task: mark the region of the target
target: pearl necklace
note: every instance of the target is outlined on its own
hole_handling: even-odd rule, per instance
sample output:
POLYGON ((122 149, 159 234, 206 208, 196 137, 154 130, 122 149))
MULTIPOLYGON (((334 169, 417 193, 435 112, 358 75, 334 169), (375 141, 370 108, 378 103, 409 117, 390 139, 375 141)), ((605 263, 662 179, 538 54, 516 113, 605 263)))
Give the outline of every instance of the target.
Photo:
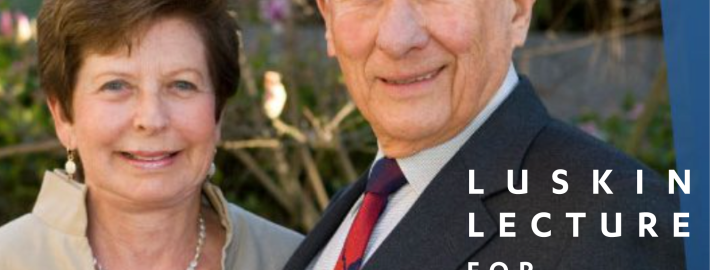
MULTIPOLYGON (((195 254, 193 258, 188 266, 186 270, 194 270, 197 268, 204 244, 206 236, 206 232, 205 221, 200 213, 199 220, 199 227, 198 240, 197 245, 195 250, 195 254)), ((93 260, 94 269, 99 270, 107 270, 102 267, 97 258, 94 255, 93 260)))

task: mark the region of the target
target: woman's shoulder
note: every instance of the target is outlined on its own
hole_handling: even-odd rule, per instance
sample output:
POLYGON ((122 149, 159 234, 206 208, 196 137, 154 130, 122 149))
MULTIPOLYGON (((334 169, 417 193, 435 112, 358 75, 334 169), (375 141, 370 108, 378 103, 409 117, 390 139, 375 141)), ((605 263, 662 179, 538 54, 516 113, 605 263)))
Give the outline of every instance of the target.
POLYGON ((246 266, 257 267, 251 269, 281 269, 303 239, 303 235, 267 220, 231 203, 228 203, 228 210, 232 223, 232 242, 231 246, 236 248, 229 253, 235 255, 235 260, 241 267, 246 266))
POLYGON ((0 254, 4 254, 5 249, 16 247, 17 244, 26 242, 25 239, 30 238, 37 233, 37 227, 41 225, 39 220, 31 214, 26 214, 9 222, 1 226, 0 227, 0 254))
POLYGON ((280 240, 278 244, 284 244, 284 242, 291 242, 292 244, 297 246, 303 238, 301 234, 265 219, 238 206, 229 202, 228 207, 229 213, 233 222, 233 226, 236 232, 248 233, 255 236, 263 237, 267 237, 267 236, 279 238, 280 240))
POLYGON ((43 246, 46 239, 47 229, 37 217, 30 214, 26 214, 5 224, 0 227, 0 269, 12 269, 16 266, 26 264, 26 256, 41 253, 38 248, 43 246))

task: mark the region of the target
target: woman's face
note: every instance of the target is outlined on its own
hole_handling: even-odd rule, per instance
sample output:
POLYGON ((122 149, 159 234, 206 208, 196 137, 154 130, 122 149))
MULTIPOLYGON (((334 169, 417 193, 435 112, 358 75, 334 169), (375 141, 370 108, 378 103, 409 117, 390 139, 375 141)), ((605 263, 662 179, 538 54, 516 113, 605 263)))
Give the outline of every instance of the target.
POLYGON ((70 123, 59 117, 57 102, 50 102, 58 134, 64 145, 71 149, 77 149, 82 159, 85 181, 94 195, 100 194, 129 202, 140 203, 154 203, 179 202, 199 191, 202 183, 206 178, 219 136, 219 125, 215 119, 215 95, 208 71, 204 44, 197 30, 185 20, 177 18, 158 20, 139 38, 134 41, 130 51, 126 48, 110 54, 87 54, 78 73, 73 103, 74 113, 74 122, 70 123))

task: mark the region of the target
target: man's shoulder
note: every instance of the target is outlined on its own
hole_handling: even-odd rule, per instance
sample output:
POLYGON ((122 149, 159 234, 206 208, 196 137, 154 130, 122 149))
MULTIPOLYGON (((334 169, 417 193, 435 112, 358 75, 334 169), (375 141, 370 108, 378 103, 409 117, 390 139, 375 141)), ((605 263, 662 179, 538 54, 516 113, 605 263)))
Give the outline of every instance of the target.
POLYGON ((643 171, 643 183, 655 192, 665 181, 653 170, 641 162, 625 153, 619 149, 570 125, 557 120, 552 120, 536 137, 530 145, 523 161, 523 168, 551 175, 554 170, 565 169, 569 174, 573 174, 591 184, 593 179, 594 170, 598 171, 599 177, 603 176, 607 170, 611 170, 608 180, 604 183, 612 185, 622 185, 626 188, 633 188, 635 193, 637 170, 643 171))
POLYGON ((612 201, 628 205, 639 205, 654 206, 658 209, 674 210, 678 208, 678 196, 669 194, 667 181, 656 172, 637 160, 611 145, 596 138, 570 125, 557 120, 552 120, 536 137, 530 145, 522 163, 522 169, 528 169, 530 176, 530 186, 532 190, 538 189, 540 193, 552 196, 552 188, 560 189, 559 185, 553 181, 553 173, 558 170, 565 170, 565 176, 558 176, 570 184, 568 193, 573 195, 576 202, 582 201, 586 198, 598 205, 603 201, 611 204, 612 201), (608 186, 612 193, 607 195, 604 189, 600 186, 597 195, 593 191, 595 177, 603 179, 608 170, 610 172, 603 183, 608 186), (642 183, 643 195, 637 194, 638 180, 638 170, 642 173, 642 183))
MULTIPOLYGON (((647 169, 644 165, 613 146, 574 127, 568 124, 555 119, 552 119, 536 137, 531 144, 529 148, 527 157, 533 157, 537 158, 541 156, 546 156, 546 162, 554 163, 558 166, 563 165, 573 168, 618 169, 618 170, 633 169, 647 169)), ((525 161, 541 161, 539 159, 525 161)))

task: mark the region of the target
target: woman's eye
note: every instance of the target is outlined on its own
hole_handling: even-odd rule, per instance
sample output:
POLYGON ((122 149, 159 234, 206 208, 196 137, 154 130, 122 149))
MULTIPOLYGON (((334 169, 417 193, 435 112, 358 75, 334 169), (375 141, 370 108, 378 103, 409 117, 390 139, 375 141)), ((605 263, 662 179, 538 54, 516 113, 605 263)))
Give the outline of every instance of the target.
POLYGON ((179 90, 184 91, 190 91, 195 90, 198 88, 194 84, 187 81, 177 81, 173 83, 173 87, 179 90))
POLYGON ((123 81, 119 80, 116 80, 105 83, 101 88, 102 90, 113 91, 119 91, 124 89, 127 88, 127 83, 123 81))

